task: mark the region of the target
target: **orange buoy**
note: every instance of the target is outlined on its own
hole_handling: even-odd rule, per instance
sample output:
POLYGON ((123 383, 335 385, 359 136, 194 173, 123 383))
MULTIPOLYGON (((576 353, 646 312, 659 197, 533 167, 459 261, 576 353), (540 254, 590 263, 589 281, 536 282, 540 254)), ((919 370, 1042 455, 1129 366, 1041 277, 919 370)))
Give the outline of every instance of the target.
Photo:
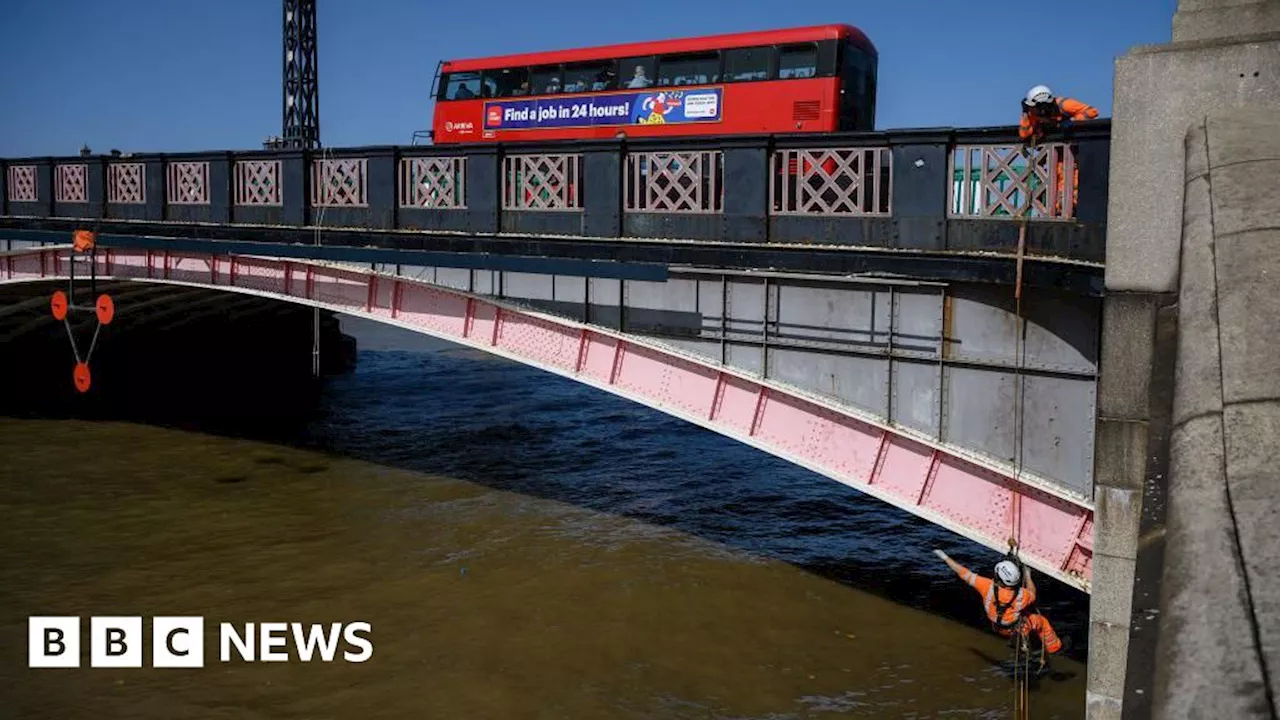
POLYGON ((91 383, 91 377, 89 368, 86 362, 80 362, 76 364, 73 373, 73 378, 76 389, 83 394, 89 390, 91 383))
POLYGON ((96 234, 90 230, 75 230, 73 245, 74 250, 78 252, 87 252, 95 246, 96 242, 96 234))
POLYGON ((58 290, 53 293, 51 303, 52 314, 55 319, 61 321, 66 318, 68 310, 68 299, 65 292, 58 290))
POLYGON ((108 294, 101 294, 97 299, 95 307, 96 316, 101 325, 109 325, 114 317, 114 303, 108 294))

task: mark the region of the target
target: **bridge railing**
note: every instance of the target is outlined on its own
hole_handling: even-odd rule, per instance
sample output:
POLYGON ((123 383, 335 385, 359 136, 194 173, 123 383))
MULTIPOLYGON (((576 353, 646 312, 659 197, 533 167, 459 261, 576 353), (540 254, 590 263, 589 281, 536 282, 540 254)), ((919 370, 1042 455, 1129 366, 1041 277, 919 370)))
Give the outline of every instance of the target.
POLYGON ((1105 121, 1084 124, 1029 151, 1018 142, 1014 128, 911 130, 870 133, 704 139, 657 139, 470 146, 420 146, 75 157, 46 157, 0 160, 1 209, 4 216, 163 222, 559 235, 601 238, 653 238, 758 243, 836 245, 927 250, 1010 252, 1016 247, 1021 219, 1027 219, 1026 252, 1100 262, 1104 256, 1110 124, 1105 121))

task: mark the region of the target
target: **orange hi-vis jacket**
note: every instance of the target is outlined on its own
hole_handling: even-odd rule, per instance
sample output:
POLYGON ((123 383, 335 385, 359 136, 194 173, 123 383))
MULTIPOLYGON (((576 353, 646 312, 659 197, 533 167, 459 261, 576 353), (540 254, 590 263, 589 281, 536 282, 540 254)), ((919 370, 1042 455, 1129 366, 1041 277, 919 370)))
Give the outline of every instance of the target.
POLYGON ((1064 120, 1079 121, 1095 119, 1100 115, 1097 109, 1077 100, 1070 98, 1053 98, 1058 107, 1058 116, 1054 118, 1043 118, 1024 110, 1021 117, 1019 132, 1020 138, 1024 140, 1033 136, 1039 128, 1041 122, 1049 121, 1054 124, 1060 123, 1064 120))
POLYGON ((983 606, 987 616, 991 622, 1003 628, 1010 628, 1016 624, 1023 611, 1035 601, 1035 592, 1026 588, 1011 589, 1000 585, 990 578, 981 576, 966 568, 960 575, 962 580, 979 592, 983 597, 983 606))
POLYGON ((1046 651, 1050 653, 1058 653, 1063 647, 1062 642, 1047 619, 1035 611, 1026 612, 1037 598, 1034 589, 1023 587, 1016 590, 1002 586, 989 578, 981 576, 962 566, 956 571, 963 581, 975 589, 983 598, 984 611, 998 633, 1008 638, 1016 632, 1024 636, 1034 633, 1038 635, 1046 651))

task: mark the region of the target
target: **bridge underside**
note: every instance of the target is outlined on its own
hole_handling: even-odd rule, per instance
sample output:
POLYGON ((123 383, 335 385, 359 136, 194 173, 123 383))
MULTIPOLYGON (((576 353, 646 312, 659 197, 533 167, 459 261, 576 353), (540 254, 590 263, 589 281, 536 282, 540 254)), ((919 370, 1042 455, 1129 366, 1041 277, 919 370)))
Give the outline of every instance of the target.
MULTIPOLYGON (((311 308, 290 302, 208 288, 109 280, 97 283, 97 292, 110 294, 117 306, 130 311, 116 316, 94 339, 98 321, 93 313, 69 313, 67 326, 50 318, 50 295, 56 290, 67 290, 66 281, 51 280, 45 283, 0 285, 0 393, 0 415, 46 418, 69 417, 154 423, 166 426, 197 426, 223 432, 279 437, 303 427, 313 414, 322 388, 313 376, 314 318, 311 308), (90 355, 91 393, 81 395, 70 381, 77 348, 81 357, 90 355)), ((342 335, 337 315, 328 311, 320 312, 321 370, 324 375, 346 371, 355 359, 355 341, 342 335)), ((92 304, 87 284, 77 280, 77 303, 92 304)))
MULTIPOLYGON (((486 296, 484 287, 469 292, 369 269, 257 257, 112 249, 98 253, 99 277, 210 287, 280 299, 366 317, 449 340, 541 368, 658 409, 809 468, 993 548, 1004 551, 1011 536, 1018 538, 1024 560, 1040 571, 1087 592, 1091 579, 1093 511, 1088 501, 1050 482, 906 426, 889 423, 758 368, 756 372, 729 357, 728 327, 718 343, 723 358, 713 359, 686 336, 686 347, 636 336, 634 325, 610 329, 589 316, 590 325, 486 296)), ((46 280, 67 275, 69 248, 47 247, 7 253, 0 268, 5 283, 46 280)), ((897 297, 884 309, 886 319, 899 308, 931 293, 945 301, 946 292, 926 290, 897 297)), ((785 320, 786 304, 762 302, 764 329, 785 320)), ((900 397, 898 403, 933 411, 944 395, 900 397)), ((901 325, 887 332, 903 341, 928 336, 924 329, 901 325)), ((764 299, 770 297, 768 280, 750 279, 764 299)), ((734 315, 723 306, 720 314, 726 326, 734 315)), ((839 315, 846 310, 832 298, 831 313, 839 315)), ((676 286, 668 286, 662 297, 677 298, 676 286)), ((945 363, 934 363, 930 372, 943 372, 945 363)), ((700 294, 701 281, 686 286, 700 294)), ((117 313, 126 315, 131 308, 121 304, 117 313)), ((768 347, 760 363, 771 363, 768 347)))

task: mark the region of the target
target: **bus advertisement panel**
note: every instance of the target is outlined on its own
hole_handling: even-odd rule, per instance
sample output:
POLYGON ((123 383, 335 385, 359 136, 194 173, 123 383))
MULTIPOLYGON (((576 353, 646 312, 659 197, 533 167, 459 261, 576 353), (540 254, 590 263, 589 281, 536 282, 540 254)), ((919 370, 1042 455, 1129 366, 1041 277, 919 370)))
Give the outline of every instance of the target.
POLYGON ((484 104, 484 128, 488 131, 635 125, 713 123, 721 121, 723 91, 721 87, 703 87, 687 91, 666 89, 659 91, 622 92, 579 96, 559 96, 489 101, 484 104))

